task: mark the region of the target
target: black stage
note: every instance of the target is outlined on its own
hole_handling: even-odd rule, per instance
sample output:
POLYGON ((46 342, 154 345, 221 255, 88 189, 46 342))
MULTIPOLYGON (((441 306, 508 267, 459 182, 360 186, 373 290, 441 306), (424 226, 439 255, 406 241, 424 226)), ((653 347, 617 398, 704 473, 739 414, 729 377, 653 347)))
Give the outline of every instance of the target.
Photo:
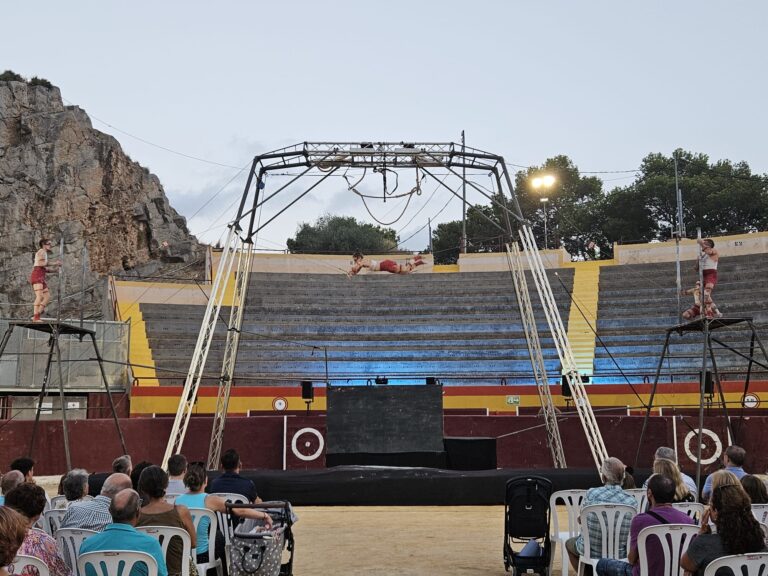
MULTIPOLYGON (((255 482, 260 497, 265 500, 288 500, 294 505, 304 506, 365 505, 495 505, 504 503, 505 485, 508 478, 530 475, 542 476, 552 481, 554 490, 590 488, 601 485, 596 469, 505 469, 478 471, 464 471, 418 468, 363 466, 339 466, 332 468, 298 471, 258 470, 245 470, 240 473, 255 482)), ((638 471, 635 476, 638 486, 649 476, 649 471, 638 471)))

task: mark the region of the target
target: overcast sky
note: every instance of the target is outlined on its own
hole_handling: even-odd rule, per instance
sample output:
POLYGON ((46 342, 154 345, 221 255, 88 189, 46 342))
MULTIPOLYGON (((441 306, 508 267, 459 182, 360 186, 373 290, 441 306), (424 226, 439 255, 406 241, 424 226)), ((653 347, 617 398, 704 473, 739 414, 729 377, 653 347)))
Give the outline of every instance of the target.
MULTIPOLYGON (((755 172, 768 173, 766 93, 768 62, 768 3, 761 1, 537 1, 445 0, 222 2, 134 0, 130 2, 60 1, 4 2, 0 52, 0 70, 10 69, 27 77, 42 76, 61 88, 65 101, 82 107, 91 117, 95 128, 114 135, 129 155, 159 176, 173 207, 188 218, 193 232, 213 243, 221 236, 245 184, 245 173, 237 171, 257 154, 301 141, 458 141, 464 129, 468 145, 503 155, 508 163, 538 165, 548 157, 566 153, 583 172, 634 170, 649 152, 671 153, 677 147, 708 154, 711 159, 746 160, 755 172)), ((296 206, 262 231, 258 246, 281 249, 300 223, 327 212, 371 220, 365 208, 340 177, 296 206)), ((453 201, 437 216, 451 196, 429 184, 393 226, 406 239, 433 218, 436 222, 460 218, 461 204, 453 201)), ((384 222, 398 217, 403 204, 370 202, 371 212, 384 222)), ((604 173, 605 190, 632 182, 633 174, 604 173)), ((428 243, 425 229, 404 244, 418 250, 428 243)), ((372 178, 363 184, 374 191, 381 184, 372 178)), ((281 207, 277 204, 262 214, 263 221, 281 207)))

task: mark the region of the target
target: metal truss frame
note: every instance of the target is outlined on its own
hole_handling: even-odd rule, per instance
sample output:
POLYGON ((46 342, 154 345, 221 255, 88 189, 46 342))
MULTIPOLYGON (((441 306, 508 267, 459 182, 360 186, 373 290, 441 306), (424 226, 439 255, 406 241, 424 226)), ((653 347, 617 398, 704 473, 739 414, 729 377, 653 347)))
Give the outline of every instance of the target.
MULTIPOLYGON (((513 234, 513 220, 516 225, 532 271, 562 363, 566 368, 584 429, 598 468, 607 454, 588 399, 576 371, 572 353, 529 225, 521 211, 504 158, 498 155, 451 142, 304 142, 257 156, 253 160, 236 216, 229 226, 229 235, 223 250, 163 461, 164 466, 172 454, 180 451, 196 400, 215 325, 225 296, 234 261, 245 245, 252 247, 254 236, 340 168, 375 168, 381 171, 410 168, 418 169, 463 201, 464 197, 440 180, 430 169, 437 168, 446 170, 487 199, 497 208, 502 220, 498 222, 483 215, 511 241, 513 234), (265 222, 256 223, 256 215, 260 208, 312 171, 318 171, 322 176, 265 222), (266 188, 266 177, 272 172, 281 172, 292 169, 303 169, 269 195, 263 192, 266 188), (497 196, 467 179, 463 173, 466 169, 487 172, 494 179, 497 196), (511 201, 511 208, 503 200, 508 197, 511 201)), ((230 316, 224 364, 222 368, 208 462, 209 467, 215 467, 220 453, 246 295, 251 251, 249 247, 246 265, 238 264, 239 279, 230 316)), ((554 409, 549 394, 542 394, 549 433, 551 425, 556 427, 556 419, 551 419, 554 409)), ((544 367, 540 349, 533 345, 532 365, 544 367)), ((555 457, 556 466, 561 456, 555 457)))

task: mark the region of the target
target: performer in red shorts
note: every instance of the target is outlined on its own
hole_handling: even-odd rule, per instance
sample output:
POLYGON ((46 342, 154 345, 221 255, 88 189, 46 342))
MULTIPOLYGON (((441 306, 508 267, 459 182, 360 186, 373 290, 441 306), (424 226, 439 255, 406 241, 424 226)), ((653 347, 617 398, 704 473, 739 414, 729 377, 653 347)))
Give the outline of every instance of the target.
POLYGON ((372 271, 383 271, 396 274, 410 274, 416 267, 424 264, 421 255, 414 256, 412 260, 403 265, 398 263, 393 260, 385 260, 379 261, 367 258, 361 252, 356 252, 353 256, 353 265, 347 274, 350 276, 358 274, 362 268, 366 268, 372 271))
POLYGON ((48 263, 48 253, 51 249, 53 243, 49 240, 44 238, 39 241, 40 249, 35 253, 34 262, 34 267, 31 274, 30 279, 35 295, 33 308, 34 312, 33 321, 40 321, 40 317, 50 300, 50 293, 46 281, 46 272, 52 272, 56 271, 48 266, 55 267, 61 266, 59 261, 48 263))
POLYGON ((713 240, 708 238, 699 238, 697 241, 701 248, 702 252, 699 258, 699 265, 703 273, 704 289, 704 311, 707 318, 711 319, 715 317, 716 308, 712 299, 712 293, 717 282, 717 270, 719 259, 719 253, 714 247, 715 245, 713 240))

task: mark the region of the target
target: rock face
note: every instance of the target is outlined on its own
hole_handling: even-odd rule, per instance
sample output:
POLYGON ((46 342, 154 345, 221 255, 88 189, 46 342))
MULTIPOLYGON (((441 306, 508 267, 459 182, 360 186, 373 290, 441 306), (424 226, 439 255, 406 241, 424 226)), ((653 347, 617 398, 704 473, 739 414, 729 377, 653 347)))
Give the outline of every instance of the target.
MULTIPOLYGON (((116 273, 140 276, 159 275, 185 267, 178 275, 188 277, 203 274, 204 249, 190 233, 185 220, 169 204, 159 179, 126 155, 116 139, 94 129, 86 113, 77 106, 63 106, 59 89, 13 81, 0 81, 0 316, 25 319, 31 316, 33 293, 28 281, 38 240, 43 236, 54 240, 53 259, 59 258, 59 241, 65 242, 62 296, 78 294, 83 283, 87 289, 86 304, 90 317, 103 306, 106 274, 116 273), (83 257, 86 261, 86 279, 82 282, 83 257)), ((79 311, 80 295, 63 300, 62 316, 79 311)), ((46 314, 54 314, 58 283, 54 274, 49 283, 54 298, 46 314)))

